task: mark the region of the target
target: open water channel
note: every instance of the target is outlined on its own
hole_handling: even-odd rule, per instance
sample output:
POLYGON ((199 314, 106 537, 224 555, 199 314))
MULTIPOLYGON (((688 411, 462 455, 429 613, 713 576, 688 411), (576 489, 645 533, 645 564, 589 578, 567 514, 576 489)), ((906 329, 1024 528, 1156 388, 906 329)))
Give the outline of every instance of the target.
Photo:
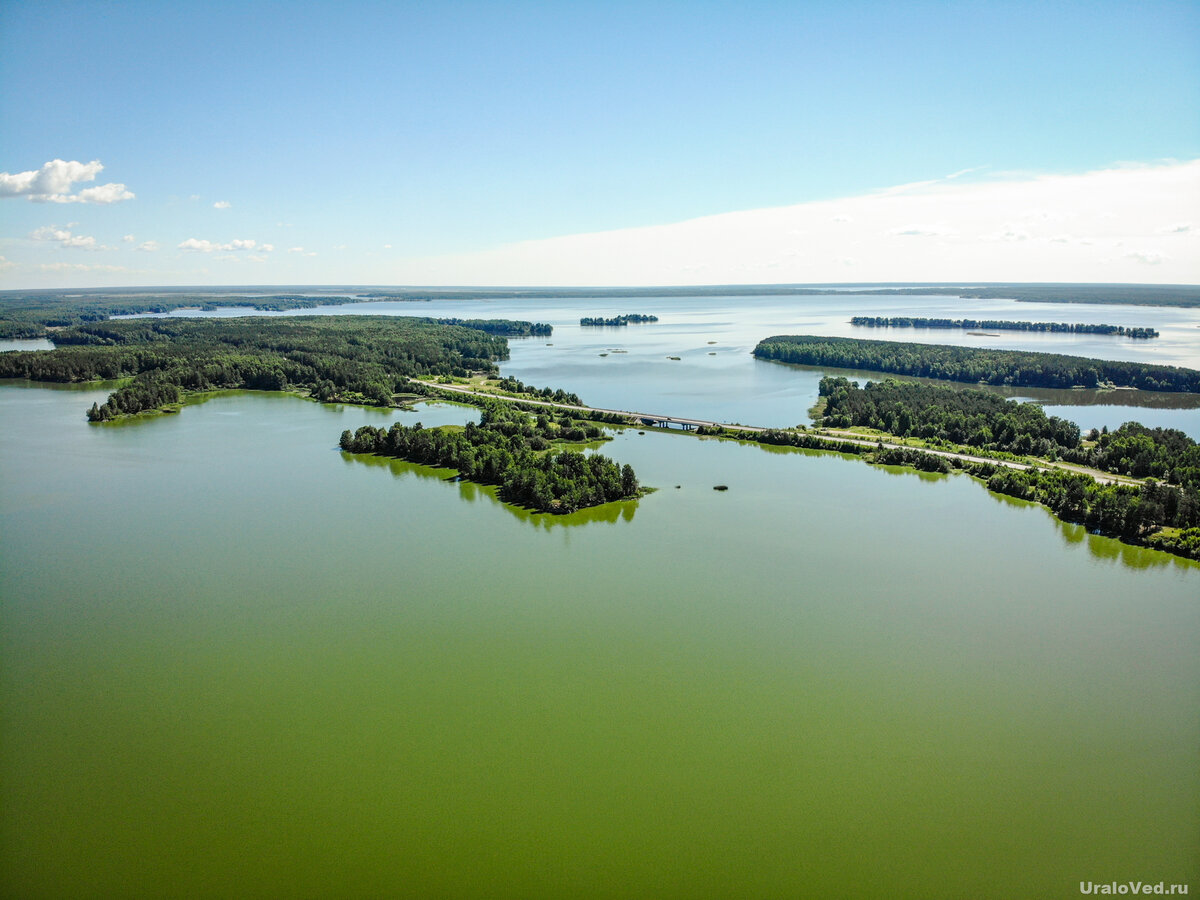
MULTIPOLYGON (((225 393, 166 417, 90 426, 83 412, 106 391, 4 383, 0 393, 0 892, 7 896, 594 896, 1077 897, 1080 881, 1200 882, 1200 566, 1084 533, 1037 507, 992 495, 964 476, 923 476, 839 457, 658 432, 621 431, 601 448, 660 490, 641 500, 563 518, 527 514, 498 503, 490 490, 448 480, 447 472, 338 452, 341 430, 390 421, 463 422, 475 412, 452 404, 386 412, 259 393, 225 393)), ((804 421, 813 374, 744 359, 753 343, 781 326, 735 341, 740 325, 696 322, 693 346, 644 326, 585 335, 527 308, 521 318, 556 322, 554 337, 514 343, 506 373, 576 391, 589 403, 768 424, 804 421)), ((1155 316, 1195 313, 1107 308, 1097 320, 1156 325, 1155 316)), ((421 303, 430 315, 514 316, 507 306, 469 313, 421 303)), ((665 312, 658 299, 596 312, 665 312)), ((1060 320, 1043 307, 1021 304, 1022 318, 1060 320)))

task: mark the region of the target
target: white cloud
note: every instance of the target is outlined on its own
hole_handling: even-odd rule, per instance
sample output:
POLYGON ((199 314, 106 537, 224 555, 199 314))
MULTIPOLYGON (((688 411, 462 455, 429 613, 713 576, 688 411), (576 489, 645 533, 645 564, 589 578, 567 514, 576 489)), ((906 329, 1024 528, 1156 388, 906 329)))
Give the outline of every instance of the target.
POLYGON ((126 189, 125 184, 113 183, 87 188, 75 194, 71 193, 75 183, 94 181, 97 175, 105 167, 97 160, 87 163, 57 159, 46 163, 39 169, 16 173, 0 172, 0 196, 25 197, 36 202, 109 204, 135 198, 134 194, 126 189))
POLYGON ((92 250, 103 249, 109 249, 98 245, 94 237, 74 234, 67 228, 61 228, 57 226, 42 226, 29 235, 34 241, 55 242, 65 248, 92 250))
POLYGON ((288 248, 287 253, 305 253, 304 248, 299 246, 288 248))
POLYGON ((1192 231, 1195 226, 1190 222, 1181 222, 1175 224, 1158 228, 1156 233, 1163 234, 1169 234, 1186 233, 1192 231))
POLYGON ((259 246, 259 250, 263 252, 273 252, 275 249, 275 245, 268 243, 264 243, 259 246))
POLYGON ((218 201, 213 204, 213 208, 220 209, 227 209, 231 208, 231 203, 228 201, 218 201))
POLYGON ((138 245, 135 249, 139 251, 152 252, 158 251, 160 249, 160 245, 157 241, 149 240, 138 245))
POLYGON ((135 241, 135 236, 132 234, 127 234, 122 237, 123 242, 131 243, 135 241))
POLYGON ((6 270, 14 267, 18 264, 5 258, 6 257, 0 256, 0 271, 6 270))
MULTIPOLYGON (((229 242, 221 244, 204 239, 189 238, 178 245, 178 249, 208 253, 219 251, 243 251, 252 250, 258 247, 257 241, 253 239, 235 239, 229 242)), ((259 249, 274 249, 272 245, 262 245, 259 249)))
POLYGON ((126 185, 119 183, 111 183, 86 189, 73 196, 58 196, 47 198, 55 202, 75 202, 105 204, 110 204, 135 198, 134 194, 126 189, 126 185))
POLYGON ((521 242, 470 253, 401 260, 380 272, 380 280, 397 283, 580 285, 734 284, 782 259, 785 265, 768 272, 771 281, 804 283, 846 280, 846 260, 853 259, 854 278, 869 282, 908 281, 1085 282, 1154 280, 1165 283, 1200 283, 1200 255, 1177 252, 1178 232, 1155 234, 1165 223, 1192 223, 1200 190, 1200 160, 1114 167, 1080 174, 998 175, 900 185, 860 196, 728 213, 669 224, 521 242), (835 229, 828 226, 835 217, 846 218, 835 229), (802 255, 786 258, 786 251, 799 248, 802 255), (792 236, 796 230, 808 232, 802 240, 792 236))
POLYGON ((178 249, 190 251, 203 252, 208 253, 220 249, 220 246, 210 241, 193 238, 189 238, 179 244, 178 249))
POLYGON ((833 216, 832 217, 831 221, 838 223, 849 223, 853 222, 853 217, 843 214, 838 214, 833 216))

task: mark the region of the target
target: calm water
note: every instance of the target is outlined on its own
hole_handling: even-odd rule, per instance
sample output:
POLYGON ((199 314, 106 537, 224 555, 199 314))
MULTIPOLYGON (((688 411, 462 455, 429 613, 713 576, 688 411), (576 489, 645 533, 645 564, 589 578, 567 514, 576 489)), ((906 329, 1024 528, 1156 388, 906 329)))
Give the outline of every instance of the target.
MULTIPOLYGON (((749 354, 758 341, 777 333, 803 333, 1029 350, 1200 368, 1200 309, 1025 303, 1003 300, 972 300, 941 296, 843 296, 833 293, 819 296, 624 298, 620 299, 484 300, 375 303, 325 307, 314 312, 329 314, 384 314, 471 318, 513 318, 547 322, 556 328, 552 338, 510 340, 511 357, 502 370, 528 383, 567 387, 595 406, 759 425, 789 426, 808 421, 822 373, 756 360, 749 354), (982 337, 955 330, 852 328, 848 319, 857 314, 1104 323, 1155 327, 1162 337, 1147 341, 1097 336, 1001 332, 999 337, 982 337), (582 328, 577 324, 582 316, 612 316, 634 312, 659 315, 658 323, 617 328, 582 328)), ((1052 403, 1051 413, 1075 420, 1084 428, 1114 427, 1133 419, 1154 426, 1177 428, 1200 440, 1200 396, 1024 390, 1020 396, 1052 403)), ((213 311, 177 310, 175 316, 232 316, 256 314, 254 310, 230 308, 213 311)), ((859 373, 862 380, 883 378, 879 373, 859 373)), ((275 315, 306 315, 314 311, 287 311, 275 315)))
MULTIPOLYGON (((1200 567, 1065 527, 1040 508, 992 496, 967 478, 882 471, 842 457, 627 430, 603 449, 661 489, 640 501, 562 520, 516 512, 438 470, 340 454, 337 434, 368 422, 463 422, 473 411, 447 405, 408 413, 325 406, 282 395, 228 394, 162 417, 114 426, 88 426, 82 412, 104 392, 3 384, 0 400, 0 895, 24 897, 281 896, 1076 897, 1080 880, 1200 881, 1200 567)), ((755 366, 768 386, 796 373, 755 366)), ((544 380, 608 401, 547 371, 544 380)), ((512 365, 542 352, 517 346, 512 365)))

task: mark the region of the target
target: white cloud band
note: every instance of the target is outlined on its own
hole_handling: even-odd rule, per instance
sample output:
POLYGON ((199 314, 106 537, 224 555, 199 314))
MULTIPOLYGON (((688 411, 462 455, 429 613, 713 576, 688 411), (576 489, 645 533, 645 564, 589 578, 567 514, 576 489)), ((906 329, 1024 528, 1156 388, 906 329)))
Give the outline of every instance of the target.
POLYGON ((56 159, 46 163, 39 169, 16 173, 0 172, 0 197, 25 197, 36 202, 109 204, 135 198, 134 194, 122 183, 111 183, 87 188, 76 193, 71 193, 75 183, 94 181, 97 175, 105 167, 97 160, 86 163, 56 159))

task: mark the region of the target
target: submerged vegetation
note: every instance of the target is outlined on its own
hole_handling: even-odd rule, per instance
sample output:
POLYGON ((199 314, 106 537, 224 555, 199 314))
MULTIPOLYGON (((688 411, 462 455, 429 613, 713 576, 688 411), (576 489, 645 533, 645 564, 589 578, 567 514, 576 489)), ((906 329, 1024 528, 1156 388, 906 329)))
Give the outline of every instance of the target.
POLYGON ((1108 335, 1144 339, 1159 337, 1159 332, 1153 328, 1103 324, 1039 322, 1003 320, 950 319, 944 318, 853 316, 850 321, 853 326, 879 328, 913 328, 1011 330, 1031 332, 1108 335))
POLYGON ((464 429, 407 427, 397 422, 387 429, 368 426, 342 433, 340 444, 343 451, 396 457, 419 463, 457 470, 462 477, 479 483, 497 485, 501 500, 544 512, 565 513, 618 500, 637 498, 642 490, 630 465, 621 466, 606 456, 555 448, 559 442, 602 440, 601 428, 566 416, 532 415, 496 401, 484 404, 480 424, 469 423, 464 429))
POLYGON ((1130 387, 1148 390, 1200 392, 1200 371, 1146 363, 1112 361, 1065 355, 1023 351, 984 349, 915 343, 801 335, 781 335, 763 339, 753 351, 757 358, 804 365, 862 369, 945 380, 1003 385, 1061 388, 1130 387))

